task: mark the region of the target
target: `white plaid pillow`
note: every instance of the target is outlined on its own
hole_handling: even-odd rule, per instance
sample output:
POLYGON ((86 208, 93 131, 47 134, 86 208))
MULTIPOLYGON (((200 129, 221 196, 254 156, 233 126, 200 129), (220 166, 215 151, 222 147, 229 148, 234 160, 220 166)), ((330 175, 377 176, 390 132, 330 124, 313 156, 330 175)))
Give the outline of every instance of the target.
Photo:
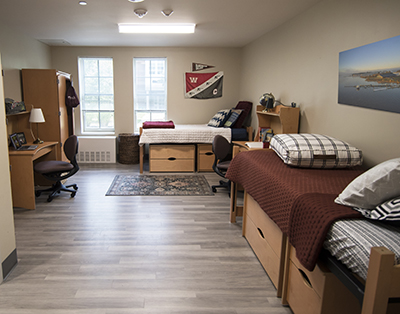
POLYGON ((271 139, 270 146, 279 156, 285 163, 292 166, 310 168, 343 168, 361 165, 363 160, 361 151, 347 143, 325 135, 300 133, 302 134, 280 134, 276 135, 271 139))

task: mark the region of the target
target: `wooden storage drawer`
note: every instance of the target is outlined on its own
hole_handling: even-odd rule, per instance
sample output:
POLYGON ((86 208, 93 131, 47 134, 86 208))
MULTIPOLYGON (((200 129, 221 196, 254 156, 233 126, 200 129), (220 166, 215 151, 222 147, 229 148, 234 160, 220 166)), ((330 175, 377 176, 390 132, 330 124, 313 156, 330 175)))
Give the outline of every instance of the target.
POLYGON ((246 206, 246 213, 256 225, 256 227, 260 229, 264 237, 274 251, 277 256, 281 256, 284 251, 285 247, 283 240, 283 235, 280 229, 268 216, 260 207, 256 201, 247 193, 246 206))
POLYGON ((149 160, 150 172, 195 172, 195 145, 150 145, 149 152, 149 160))
POLYGON ((149 154, 150 154, 150 158, 159 158, 166 159, 170 158, 183 159, 193 159, 194 161, 195 153, 195 146, 193 145, 150 145, 150 149, 149 154))
POLYGON ((354 314, 361 313, 361 309, 357 300, 354 296, 337 278, 337 277, 328 270, 323 263, 318 262, 314 270, 311 272, 304 268, 295 256, 295 249, 289 244, 289 260, 287 270, 287 274, 286 300, 295 314, 333 314, 337 313, 344 314, 354 314))
POLYGON ((316 292, 312 285, 309 283, 304 275, 296 266, 291 260, 289 266, 287 300, 292 310, 296 314, 316 314, 320 313, 321 309, 321 298, 316 292))
POLYGON ((150 160, 150 172, 194 172, 194 159, 192 160, 183 160, 179 159, 173 160, 159 160, 155 159, 157 160, 150 160))
POLYGON ((277 296, 281 296, 283 283, 284 257, 285 250, 283 250, 282 246, 286 242, 282 232, 277 226, 265 213, 254 200, 250 195, 246 194, 245 210, 246 214, 244 222, 244 235, 277 290, 277 296))
POLYGON ((197 144, 197 170, 200 171, 207 171, 209 172, 213 171, 212 166, 214 162, 215 157, 212 151, 212 144, 197 144))

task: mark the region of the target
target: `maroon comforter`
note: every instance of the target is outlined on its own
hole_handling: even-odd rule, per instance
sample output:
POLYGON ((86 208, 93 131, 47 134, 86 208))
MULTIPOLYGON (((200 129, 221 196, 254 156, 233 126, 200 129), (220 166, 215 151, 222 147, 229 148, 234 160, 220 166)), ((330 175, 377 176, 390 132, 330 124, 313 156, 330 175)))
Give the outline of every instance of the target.
POLYGON ((330 225, 336 220, 352 218, 362 218, 361 214, 348 207, 333 203, 336 196, 356 177, 362 173, 361 169, 312 169, 296 168, 288 166, 271 150, 254 150, 240 153, 232 160, 226 176, 230 180, 241 184, 244 188, 257 202, 266 213, 288 237, 289 241, 296 249, 297 257, 304 267, 311 271, 314 269, 319 254, 330 225))

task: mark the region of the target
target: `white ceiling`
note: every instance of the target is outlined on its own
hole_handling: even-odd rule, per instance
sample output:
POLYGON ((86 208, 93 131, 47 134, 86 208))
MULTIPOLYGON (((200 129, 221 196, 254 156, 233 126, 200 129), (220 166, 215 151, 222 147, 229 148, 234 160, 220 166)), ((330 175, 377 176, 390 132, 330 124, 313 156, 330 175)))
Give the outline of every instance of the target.
POLYGON ((31 37, 52 45, 93 46, 164 46, 177 47, 181 46, 190 47, 242 47, 264 34, 306 10, 321 0, 145 0, 140 3, 132 3, 127 0, 87 0, 87 6, 78 5, 79 0, 0 0, 0 23, 22 32, 31 37), (197 23, 195 34, 173 34, 167 35, 145 34, 119 34, 117 23, 149 23, 197 23), (141 19, 134 15, 133 9, 143 8, 148 10, 148 14, 141 19), (168 18, 161 14, 161 10, 171 9, 175 12, 168 18))

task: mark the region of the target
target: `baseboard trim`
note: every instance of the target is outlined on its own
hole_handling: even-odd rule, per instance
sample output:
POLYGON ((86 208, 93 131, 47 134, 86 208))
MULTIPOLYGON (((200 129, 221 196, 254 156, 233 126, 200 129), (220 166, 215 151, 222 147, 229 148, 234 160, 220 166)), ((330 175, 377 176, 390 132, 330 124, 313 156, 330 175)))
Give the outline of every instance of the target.
POLYGON ((18 250, 14 249, 7 258, 3 261, 2 265, 3 279, 4 279, 9 275, 12 270, 16 265, 18 261, 17 260, 17 251, 18 250))

